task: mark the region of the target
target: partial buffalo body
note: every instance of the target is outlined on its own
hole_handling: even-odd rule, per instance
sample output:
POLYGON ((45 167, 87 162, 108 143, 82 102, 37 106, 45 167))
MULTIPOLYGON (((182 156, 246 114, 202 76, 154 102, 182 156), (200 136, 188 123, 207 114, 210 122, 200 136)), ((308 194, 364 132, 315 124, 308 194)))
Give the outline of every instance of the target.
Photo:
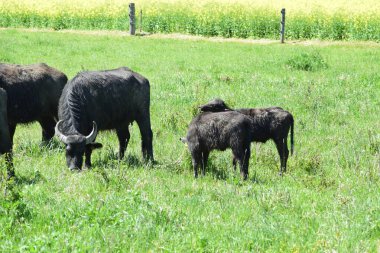
POLYGON ((0 153, 6 153, 6 157, 11 169, 7 171, 9 177, 14 175, 12 164, 11 153, 14 135, 17 124, 22 123, 29 123, 34 121, 38 121, 42 128, 42 139, 45 144, 54 136, 54 127, 57 119, 58 103, 63 88, 67 81, 66 75, 59 71, 42 63, 40 64, 26 65, 0 64, 0 153))
POLYGON ((212 113, 208 112, 202 113, 195 117, 190 124, 186 138, 180 139, 187 144, 192 157, 192 161, 194 170, 194 176, 198 177, 198 168, 201 167, 203 176, 205 173, 205 169, 210 151, 215 150, 225 150, 230 147, 234 156, 239 163, 242 177, 246 179, 248 175, 248 170, 250 154, 250 144, 252 140, 252 122, 250 118, 240 113, 232 111, 227 112, 222 112, 212 113))
MULTIPOLYGON (((252 119, 253 141, 265 143, 267 140, 271 139, 275 142, 280 158, 281 163, 280 174, 286 171, 286 167, 289 154, 287 143, 288 132, 291 131, 291 154, 293 153, 294 145, 294 120, 292 114, 279 107, 271 107, 267 108, 262 108, 240 109, 234 110, 248 116, 252 119)), ((214 112, 221 111, 234 111, 225 104, 223 100, 215 99, 204 105, 200 106, 201 111, 205 112, 210 111, 214 112)), ((236 166, 236 161, 234 158, 233 164, 236 166)))
POLYGON ((139 74, 134 72, 127 68, 123 67, 118 69, 102 71, 92 71, 82 72, 68 82, 63 92, 59 102, 59 121, 56 127, 56 134, 66 145, 66 158, 67 166, 71 169, 81 169, 83 162, 83 156, 85 153, 85 167, 91 167, 91 154, 93 149, 101 147, 101 144, 94 142, 98 130, 116 130, 119 141, 119 158, 122 159, 126 150, 130 136, 128 126, 134 121, 136 121, 140 129, 142 140, 142 151, 144 159, 148 159, 153 160, 152 133, 150 119, 150 85, 148 80, 139 74))
POLYGON ((68 79, 65 74, 43 63, 38 64, 28 65, 0 64, 0 87, 6 91, 7 95, 7 113, 9 132, 12 141, 17 124, 22 123, 28 123, 38 121, 42 128, 42 140, 47 143, 54 135, 54 129, 57 117, 58 103, 61 93, 68 79))
POLYGON ((7 95, 5 91, 5 90, 0 88, 0 155, 5 154, 7 164, 8 176, 9 177, 10 177, 14 176, 14 172, 12 164, 12 146, 11 139, 9 133, 8 127, 7 112, 7 95))
POLYGON ((7 153, 10 153, 12 148, 11 145, 11 141, 8 128, 7 111, 7 95, 5 91, 5 90, 0 88, 0 155, 7 153))

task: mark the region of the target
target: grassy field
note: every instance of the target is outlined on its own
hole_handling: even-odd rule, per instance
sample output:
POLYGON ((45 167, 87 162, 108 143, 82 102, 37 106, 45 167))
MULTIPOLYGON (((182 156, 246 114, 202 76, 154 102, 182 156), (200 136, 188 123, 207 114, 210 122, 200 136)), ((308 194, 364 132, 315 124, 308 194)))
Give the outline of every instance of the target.
MULTIPOLYGON (((317 0, 313 1, 301 0, 286 1, 276 0, 269 1, 255 0, 203 0, 192 2, 185 0, 143 0, 135 1, 139 28, 140 24, 139 13, 143 10, 142 30, 151 33, 181 33, 212 36, 251 38, 278 38, 280 26, 280 10, 286 7, 286 39, 309 39, 314 38, 334 40, 371 40, 380 41, 380 1, 376 0, 361 1, 357 0, 340 0, 332 1, 317 0)), ((96 0, 86 1, 64 0, 53 0, 49 1, 41 0, 0 0, 0 27, 31 27, 61 29, 92 29, 125 30, 129 29, 128 5, 130 1, 116 0, 96 0)))
POLYGON ((41 131, 38 125, 19 126, 16 131, 14 152, 17 180, 8 183, 4 181, 5 167, 3 157, 0 161, 2 175, 0 202, 0 251, 53 252, 117 251, 240 252, 246 251, 289 252, 375 252, 380 250, 380 132, 380 45, 375 43, 330 45, 271 44, 267 45, 134 37, 87 35, 51 32, 30 32, 11 30, 0 30, 0 62, 26 64, 42 61, 63 71, 71 78, 82 69, 94 70, 128 66, 147 77, 151 83, 151 111, 156 165, 148 166, 141 163, 140 140, 136 123, 131 127, 132 137, 124 161, 117 161, 117 139, 114 132, 100 132, 98 140, 105 146, 93 154, 93 169, 77 173, 68 172, 65 162, 63 145, 56 140, 49 148, 40 148, 41 131), (248 181, 244 181, 233 171, 230 151, 212 153, 206 176, 195 180, 192 175, 190 157, 186 148, 178 139, 186 134, 187 125, 197 111, 197 106, 218 96, 234 107, 255 107, 280 106, 292 112, 295 118, 295 155, 289 158, 289 172, 283 177, 278 176, 279 160, 273 143, 253 144, 248 181))

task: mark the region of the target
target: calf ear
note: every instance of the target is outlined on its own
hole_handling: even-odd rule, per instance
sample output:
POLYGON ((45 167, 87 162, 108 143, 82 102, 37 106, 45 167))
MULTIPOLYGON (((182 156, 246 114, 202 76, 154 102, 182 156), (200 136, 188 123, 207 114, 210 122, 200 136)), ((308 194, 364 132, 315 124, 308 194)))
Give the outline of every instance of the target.
POLYGON ((91 148, 91 150, 93 150, 97 149, 102 148, 102 144, 101 143, 97 143, 96 142, 92 143, 85 145, 91 148))

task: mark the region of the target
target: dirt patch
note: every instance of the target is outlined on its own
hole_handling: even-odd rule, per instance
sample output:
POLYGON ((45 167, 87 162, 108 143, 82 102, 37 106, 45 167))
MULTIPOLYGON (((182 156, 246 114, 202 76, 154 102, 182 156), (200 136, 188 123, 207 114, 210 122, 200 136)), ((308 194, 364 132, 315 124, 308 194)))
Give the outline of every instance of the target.
MULTIPOLYGON (((141 33, 137 32, 136 36, 140 36, 148 38, 163 39, 189 40, 196 41, 206 41, 222 43, 228 42, 233 43, 256 44, 280 44, 279 40, 265 39, 246 39, 234 38, 212 37, 207 37, 194 35, 178 34, 163 34, 159 33, 157 34, 141 33)), ((0 28, 0 30, 16 30, 26 32, 43 32, 64 33, 77 34, 97 36, 115 36, 119 37, 126 36, 130 36, 128 31, 123 31, 101 30, 58 30, 58 31, 51 29, 40 29, 32 28, 28 29, 24 28, 0 28)), ((338 41, 320 40, 314 39, 316 40, 286 40, 284 44, 291 45, 318 46, 327 46, 334 45, 353 46, 380 47, 380 43, 372 41, 338 41)))

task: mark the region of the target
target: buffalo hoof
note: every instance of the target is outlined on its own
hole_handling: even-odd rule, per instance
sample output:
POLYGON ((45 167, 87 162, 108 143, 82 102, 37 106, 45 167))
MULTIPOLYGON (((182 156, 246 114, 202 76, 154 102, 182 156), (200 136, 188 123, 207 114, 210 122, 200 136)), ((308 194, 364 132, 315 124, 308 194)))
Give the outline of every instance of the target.
POLYGON ((240 174, 243 179, 243 180, 247 180, 248 176, 248 174, 243 172, 240 173, 240 174))
POLYGON ((12 169, 12 171, 8 171, 7 174, 7 179, 8 181, 12 179, 13 178, 15 178, 15 173, 12 169))
POLYGON ((79 172, 82 170, 79 168, 73 167, 75 168, 70 168, 68 169, 72 172, 79 172))

